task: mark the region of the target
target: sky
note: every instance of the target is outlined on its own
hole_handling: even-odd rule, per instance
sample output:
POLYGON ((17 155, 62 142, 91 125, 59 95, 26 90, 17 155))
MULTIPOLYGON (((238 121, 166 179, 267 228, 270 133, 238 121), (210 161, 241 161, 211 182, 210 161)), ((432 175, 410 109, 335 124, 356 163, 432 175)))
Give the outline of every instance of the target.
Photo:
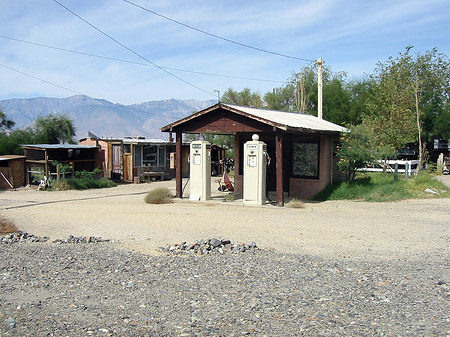
POLYGON ((130 104, 175 98, 204 100, 215 99, 229 88, 240 90, 247 88, 262 94, 282 85, 295 72, 321 58, 333 72, 346 72, 349 81, 373 74, 377 64, 404 51, 407 46, 413 46, 412 52, 424 52, 433 48, 446 55, 450 55, 450 1, 446 0, 290 0, 228 0, 218 1, 196 0, 37 0, 0 0, 0 99, 45 97, 66 97, 79 94, 123 104, 130 104), (202 33, 199 30, 254 48, 249 48, 202 33), (157 15, 156 13, 179 22, 179 24, 157 15))

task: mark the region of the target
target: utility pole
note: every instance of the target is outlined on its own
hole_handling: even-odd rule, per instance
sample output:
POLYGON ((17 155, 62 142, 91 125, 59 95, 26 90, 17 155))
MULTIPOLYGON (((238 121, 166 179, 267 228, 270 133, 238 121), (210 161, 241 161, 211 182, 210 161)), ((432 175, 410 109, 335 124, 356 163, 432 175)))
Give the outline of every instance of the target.
POLYGON ((326 63, 321 59, 323 58, 318 58, 316 62, 318 66, 318 118, 323 119, 323 111, 322 106, 323 100, 322 96, 323 92, 323 63, 326 63))
POLYGON ((214 90, 215 93, 216 91, 218 98, 218 103, 222 103, 220 101, 220 94, 219 90, 214 90))

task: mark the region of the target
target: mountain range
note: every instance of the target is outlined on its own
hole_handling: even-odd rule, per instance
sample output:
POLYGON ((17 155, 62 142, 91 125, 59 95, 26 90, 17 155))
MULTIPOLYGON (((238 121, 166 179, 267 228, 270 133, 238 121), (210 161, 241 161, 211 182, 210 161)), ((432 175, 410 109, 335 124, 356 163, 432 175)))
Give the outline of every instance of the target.
POLYGON ((168 134, 159 132, 161 127, 195 112, 217 103, 215 100, 202 101, 194 100, 179 100, 175 99, 152 101, 129 105, 116 104, 103 99, 98 99, 80 95, 63 98, 40 97, 23 99, 14 99, 0 100, 0 110, 4 112, 8 118, 16 122, 15 129, 30 126, 37 117, 52 114, 63 114, 73 120, 76 131, 76 139, 85 138, 89 131, 100 137, 110 137, 117 138, 129 136, 143 136, 147 138, 153 138, 168 139, 168 134))

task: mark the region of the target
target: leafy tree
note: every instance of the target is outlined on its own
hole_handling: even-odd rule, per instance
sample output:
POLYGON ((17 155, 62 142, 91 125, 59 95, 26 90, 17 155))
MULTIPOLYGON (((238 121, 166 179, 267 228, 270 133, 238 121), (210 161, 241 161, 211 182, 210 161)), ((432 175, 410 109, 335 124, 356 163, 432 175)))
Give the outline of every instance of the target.
POLYGON ((395 149, 390 144, 379 144, 373 129, 371 129, 369 125, 363 123, 358 125, 350 127, 350 132, 343 134, 341 138, 341 142, 338 151, 339 160, 338 165, 339 169, 343 172, 347 180, 350 181, 354 179, 358 169, 367 166, 365 165, 378 159, 388 157, 394 153, 395 149))
POLYGON ((359 125, 362 121, 363 115, 367 114, 367 108, 366 104, 373 90, 375 85, 375 81, 369 77, 367 78, 356 79, 347 83, 347 90, 350 97, 349 108, 347 113, 345 125, 359 125))
POLYGON ((374 76, 376 83, 367 105, 367 113, 363 120, 367 123, 371 124, 381 142, 392 145, 398 150, 409 142, 417 141, 419 145, 419 159, 421 165, 424 158, 424 141, 430 140, 432 134, 439 130, 439 134, 446 133, 446 128, 442 129, 438 123, 446 114, 450 84, 450 64, 444 55, 438 53, 436 49, 420 54, 411 55, 409 50, 413 47, 408 47, 405 53, 401 53, 395 58, 391 57, 384 63, 379 63, 374 76))
POLYGON ((229 88, 223 95, 220 100, 225 103, 234 104, 243 106, 258 107, 262 107, 263 103, 261 95, 257 92, 253 92, 253 94, 249 88, 244 89, 240 92, 234 91, 233 89, 229 88))
POLYGON ((73 124, 73 121, 64 115, 55 115, 51 114, 44 117, 40 117, 35 120, 34 124, 33 131, 35 135, 35 139, 36 143, 56 144, 63 143, 68 143, 72 144, 76 142, 73 137, 75 136, 75 128, 73 124))
POLYGON ((25 152, 23 150, 21 147, 22 144, 33 144, 35 139, 32 131, 29 127, 25 129, 19 129, 11 131, 8 135, 4 134, 5 135, 0 135, 0 155, 10 154, 21 155, 25 152))
POLYGON ((14 127, 15 123, 15 122, 7 118, 7 117, 4 112, 0 110, 0 134, 2 134, 10 130, 14 127))

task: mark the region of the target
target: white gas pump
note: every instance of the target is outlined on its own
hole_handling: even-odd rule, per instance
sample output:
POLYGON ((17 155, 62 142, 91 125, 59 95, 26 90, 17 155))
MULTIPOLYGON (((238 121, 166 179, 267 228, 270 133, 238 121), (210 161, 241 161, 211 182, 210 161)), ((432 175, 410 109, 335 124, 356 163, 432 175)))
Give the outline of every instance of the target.
POLYGON ((263 205, 266 203, 266 182, 267 146, 264 142, 260 141, 258 135, 254 134, 252 137, 252 141, 249 141, 244 144, 244 157, 243 196, 244 204, 263 205))
POLYGON ((211 199, 211 144, 206 141, 193 141, 190 145, 190 200, 207 200, 211 199))

